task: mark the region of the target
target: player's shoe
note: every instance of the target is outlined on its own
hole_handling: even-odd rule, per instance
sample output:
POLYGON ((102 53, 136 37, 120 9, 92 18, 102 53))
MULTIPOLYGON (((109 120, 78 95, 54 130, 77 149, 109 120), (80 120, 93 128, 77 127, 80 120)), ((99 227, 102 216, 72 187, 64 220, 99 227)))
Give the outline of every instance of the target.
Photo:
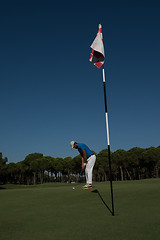
POLYGON ((88 184, 87 183, 84 187, 83 185, 83 189, 92 189, 92 185, 88 184))

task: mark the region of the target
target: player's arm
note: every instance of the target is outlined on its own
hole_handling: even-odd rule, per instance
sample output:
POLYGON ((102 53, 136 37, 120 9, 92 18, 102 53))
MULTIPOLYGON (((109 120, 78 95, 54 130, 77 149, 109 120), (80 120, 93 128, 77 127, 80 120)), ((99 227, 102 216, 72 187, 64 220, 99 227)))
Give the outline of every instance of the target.
POLYGON ((87 157, 85 149, 83 150, 82 151, 82 155, 81 153, 82 159, 82 169, 86 168, 85 167, 85 164, 83 163, 86 163, 87 159, 87 157))

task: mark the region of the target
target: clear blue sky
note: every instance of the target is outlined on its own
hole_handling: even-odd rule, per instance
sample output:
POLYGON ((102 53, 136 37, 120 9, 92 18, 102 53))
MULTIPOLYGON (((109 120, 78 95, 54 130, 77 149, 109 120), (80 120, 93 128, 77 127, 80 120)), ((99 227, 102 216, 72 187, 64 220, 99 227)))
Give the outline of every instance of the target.
POLYGON ((102 23, 106 59, 105 65, 110 135, 111 152, 121 148, 127 150, 135 146, 139 147, 160 146, 160 111, 159 107, 160 99, 160 7, 155 1, 134 1, 130 3, 126 1, 100 1, 97 7, 97 1, 86 1, 79 3, 75 1, 43 1, 16 1, 0 1, 0 113, 0 150, 9 162, 17 162, 23 160, 30 153, 39 152, 47 156, 59 157, 76 156, 79 152, 70 149, 69 142, 73 140, 86 143, 89 147, 97 153, 107 147, 102 77, 102 69, 98 70, 88 59, 91 51, 90 46, 95 37, 98 30, 98 24, 102 23))

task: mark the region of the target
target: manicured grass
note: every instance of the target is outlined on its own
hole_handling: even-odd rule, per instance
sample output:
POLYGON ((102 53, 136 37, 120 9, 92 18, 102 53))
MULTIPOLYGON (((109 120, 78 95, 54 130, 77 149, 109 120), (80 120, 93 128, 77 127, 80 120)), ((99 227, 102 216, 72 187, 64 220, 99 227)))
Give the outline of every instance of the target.
MULTIPOLYGON (((92 190, 83 190, 80 185, 53 183, 34 186, 22 186, 14 185, 0 186, 0 239, 3 240, 48 240, 52 239, 57 240, 107 240, 149 240, 158 239, 160 235, 160 230, 159 226, 160 220, 160 179, 148 179, 150 180, 118 182, 113 182, 115 210, 116 216, 112 216, 97 193, 93 193, 92 190), (77 188, 74 191, 72 188, 73 186, 77 188)), ((111 208, 110 191, 110 187, 109 183, 94 183, 95 187, 93 190, 97 189, 107 205, 111 208)))

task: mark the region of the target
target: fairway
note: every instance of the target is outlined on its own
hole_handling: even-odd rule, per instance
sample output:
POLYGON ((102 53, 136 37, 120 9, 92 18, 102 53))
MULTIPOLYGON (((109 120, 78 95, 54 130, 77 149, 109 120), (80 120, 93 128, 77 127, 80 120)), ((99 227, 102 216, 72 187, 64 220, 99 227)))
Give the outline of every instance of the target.
POLYGON ((94 183, 94 188, 93 190, 83 190, 80 184, 72 184, 50 183, 41 185, 31 186, 5 185, 0 187, 0 240, 27 240, 31 239, 36 240, 48 240, 52 239, 57 240, 86 240, 90 239, 95 240, 99 239, 102 240, 106 239, 111 240, 147 240, 158 239, 160 232, 159 226, 160 220, 160 179, 147 179, 149 180, 135 181, 113 182, 115 210, 116 216, 112 216, 98 194, 92 191, 98 190, 106 204, 111 208, 110 193, 110 187, 109 183, 94 183), (71 187, 75 187, 74 191, 71 187))

